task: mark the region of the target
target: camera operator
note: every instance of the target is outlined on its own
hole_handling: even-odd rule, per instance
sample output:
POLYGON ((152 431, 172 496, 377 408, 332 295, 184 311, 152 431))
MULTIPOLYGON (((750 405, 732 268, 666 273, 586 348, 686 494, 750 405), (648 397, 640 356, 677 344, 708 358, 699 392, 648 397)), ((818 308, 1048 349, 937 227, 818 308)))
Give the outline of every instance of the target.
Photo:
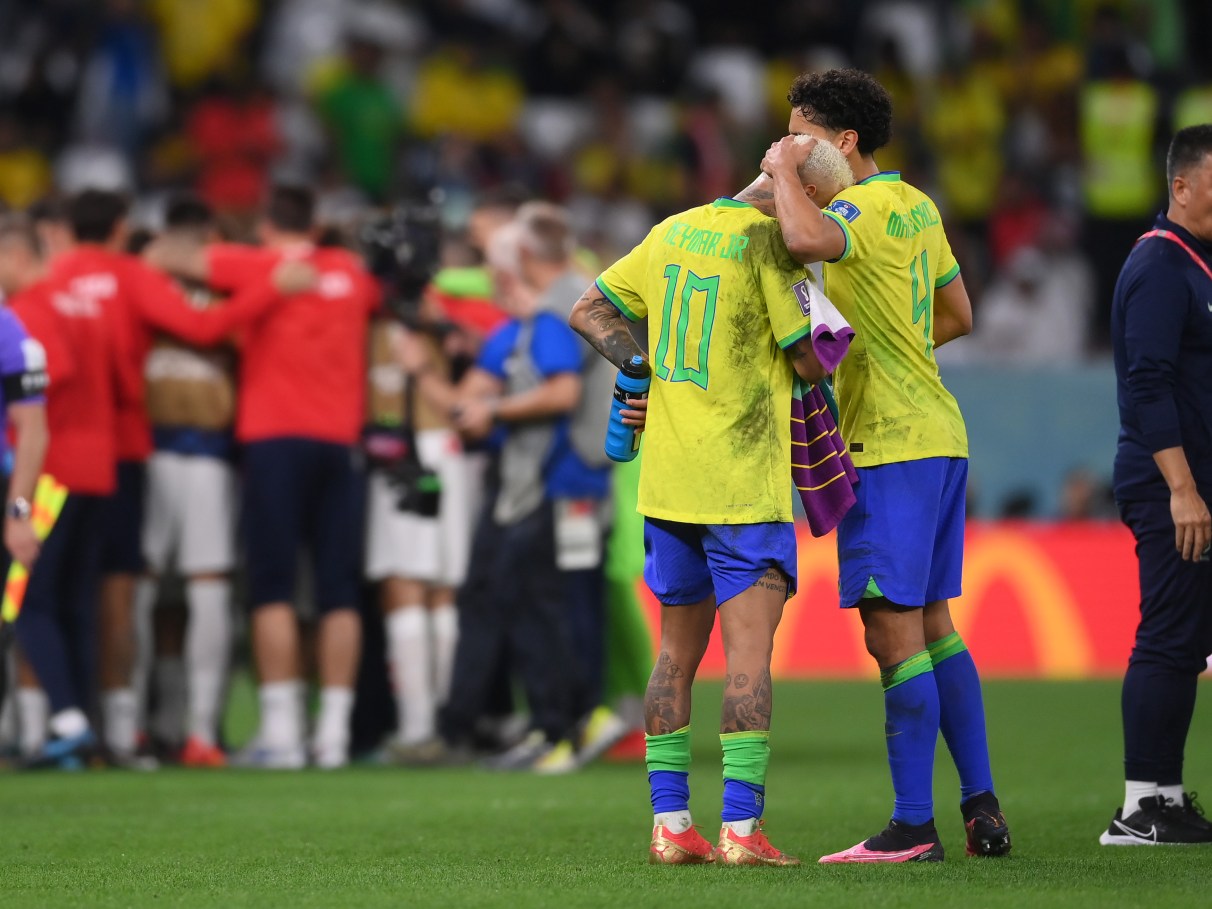
MULTIPOLYGON (((479 462, 467 455, 449 414, 416 394, 405 395, 405 376, 395 355, 403 330, 397 322, 380 317, 371 325, 369 418, 373 431, 367 442, 374 466, 370 474, 366 571, 369 581, 382 582, 380 594, 385 620, 387 658, 397 706, 397 734, 390 751, 401 760, 422 760, 435 751, 436 713, 448 694, 458 631, 455 595, 466 574, 479 480, 479 462), (392 441, 416 445, 411 470, 401 470, 400 452, 392 451, 392 441), (400 434, 401 416, 408 432, 400 434)), ((432 300, 424 300, 409 320, 416 329, 434 370, 449 379, 452 366, 442 344, 448 329, 432 300)))

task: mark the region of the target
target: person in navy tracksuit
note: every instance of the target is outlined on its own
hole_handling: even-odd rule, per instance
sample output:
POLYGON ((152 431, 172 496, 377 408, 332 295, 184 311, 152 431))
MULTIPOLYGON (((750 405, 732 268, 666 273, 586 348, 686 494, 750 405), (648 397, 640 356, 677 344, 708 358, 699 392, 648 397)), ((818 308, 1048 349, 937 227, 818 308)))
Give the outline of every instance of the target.
POLYGON ((1212 649, 1212 526, 1207 503, 1212 500, 1212 124, 1178 131, 1168 152, 1169 209, 1136 244, 1123 268, 1114 293, 1111 324, 1121 426, 1114 470, 1114 489, 1121 516, 1136 538, 1141 594, 1141 616, 1123 687, 1126 799, 1099 840, 1104 845, 1212 842, 1212 826, 1184 788, 1182 778, 1184 750, 1196 698, 1197 680, 1212 649))

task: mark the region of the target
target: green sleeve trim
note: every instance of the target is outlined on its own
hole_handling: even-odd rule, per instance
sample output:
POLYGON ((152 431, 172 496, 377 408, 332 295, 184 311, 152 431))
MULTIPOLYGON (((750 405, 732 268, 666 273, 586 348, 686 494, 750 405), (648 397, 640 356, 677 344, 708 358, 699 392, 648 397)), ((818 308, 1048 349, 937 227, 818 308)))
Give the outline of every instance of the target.
POLYGON ((812 328, 810 321, 809 323, 799 328, 784 338, 777 341, 778 345, 781 349, 785 350, 810 333, 812 328))
POLYGON ((960 275, 960 267, 958 263, 944 274, 938 277, 935 284, 936 289, 940 288, 948 284, 960 275))
POLYGON ((640 321, 641 317, 634 313, 622 300, 617 294, 606 285, 600 276, 595 282, 598 288, 629 321, 636 322, 640 321))
POLYGON ((907 682, 916 677, 934 671, 930 653, 924 650, 912 656, 895 666, 881 672, 881 683, 885 691, 907 682))
POLYGON ((737 780, 753 785, 765 786, 770 751, 768 742, 769 738, 769 730, 755 730, 733 733, 721 734, 720 739, 723 752, 723 778, 737 780))
POLYGON ((672 733, 657 735, 646 734, 646 762, 648 772, 661 771, 688 773, 691 761, 690 736, 690 729, 689 725, 672 733))
POLYGON ((862 185, 874 182, 901 182, 901 173, 898 171, 882 171, 861 180, 855 185, 862 185))
POLYGON ((846 259, 851 255, 853 248, 851 233, 845 219, 836 213, 826 209, 822 211, 822 214, 829 217, 841 228, 845 238, 845 247, 843 252, 839 257, 827 261, 834 263, 842 261, 846 259))
POLYGON ((730 197, 721 197, 712 202, 713 206, 721 208, 732 208, 736 209, 749 208, 754 208, 751 204, 746 202, 740 201, 730 197))
POLYGON ((928 649, 932 662, 936 666, 950 657, 967 650, 966 646, 958 632, 953 632, 944 638, 928 644, 928 649))

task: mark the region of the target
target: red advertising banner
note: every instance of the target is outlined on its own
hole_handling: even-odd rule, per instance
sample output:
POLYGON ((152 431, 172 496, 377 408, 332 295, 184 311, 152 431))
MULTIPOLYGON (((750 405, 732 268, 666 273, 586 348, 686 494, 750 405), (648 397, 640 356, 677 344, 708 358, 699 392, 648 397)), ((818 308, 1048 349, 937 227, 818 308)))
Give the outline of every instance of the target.
MULTIPOLYGON (((966 538, 963 597, 953 601, 951 614, 985 676, 1066 679, 1122 675, 1131 646, 1137 617, 1139 591, 1132 535, 1119 523, 1088 523, 970 522, 966 538)), ((855 611, 838 608, 836 546, 832 535, 816 540, 803 527, 799 531, 799 591, 788 603, 776 640, 773 662, 775 674, 784 678, 834 677, 877 677, 874 664, 864 648, 861 620, 855 611)), ((717 628, 700 672, 707 677, 722 677, 724 664, 717 628)), ((659 606, 641 581, 641 595, 654 629, 659 628, 659 606)))

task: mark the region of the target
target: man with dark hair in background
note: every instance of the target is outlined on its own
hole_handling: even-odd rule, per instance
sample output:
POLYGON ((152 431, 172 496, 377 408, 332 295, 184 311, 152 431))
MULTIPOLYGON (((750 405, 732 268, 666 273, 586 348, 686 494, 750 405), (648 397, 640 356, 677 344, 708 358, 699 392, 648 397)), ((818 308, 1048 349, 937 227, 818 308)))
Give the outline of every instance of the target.
POLYGON ((1114 493, 1122 518, 1136 539, 1141 595, 1140 620, 1123 687, 1125 799, 1099 840, 1104 845, 1144 845, 1212 842, 1212 826, 1182 784, 1184 753, 1196 699, 1197 681, 1212 647, 1212 522, 1207 504, 1212 493, 1212 444, 1207 421, 1212 411, 1212 319, 1212 124, 1188 127, 1175 134, 1168 152, 1169 206, 1131 252, 1117 282, 1112 305, 1111 328, 1121 426, 1113 476, 1114 493))
POLYGON ((148 250, 150 258, 171 272, 206 283, 218 291, 238 292, 259 285, 266 273, 285 263, 306 264, 314 276, 314 287, 285 303, 283 294, 259 299, 249 305, 233 302, 213 312, 228 328, 245 328, 236 433, 244 448, 244 522, 254 654, 259 679, 260 731, 240 760, 254 766, 285 769, 305 766, 303 668, 297 620, 293 607, 299 551, 306 546, 314 573, 314 597, 320 615, 317 640, 320 710, 311 750, 316 766, 334 768, 348 763, 349 727, 362 632, 356 605, 359 596, 362 493, 355 452, 362 426, 367 323, 380 298, 377 284, 352 254, 340 248, 317 248, 314 243, 314 197, 305 187, 279 186, 272 191, 260 231, 263 247, 216 243, 201 250, 169 239, 148 250))
MULTIPOLYGON (((140 384, 135 377, 143 367, 129 325, 124 325, 112 336, 122 352, 121 368, 129 371, 127 387, 135 393, 118 401, 116 420, 117 446, 117 485, 113 494, 107 498, 102 519, 100 611, 100 670, 102 722, 106 748, 119 763, 135 760, 138 716, 133 681, 135 646, 133 606, 135 584, 144 567, 141 550, 141 533, 145 480, 144 465, 151 448, 140 384)), ((73 294, 105 307, 126 305, 112 302, 122 294, 114 264, 122 255, 126 239, 126 201, 110 192, 84 191, 69 201, 66 213, 74 248, 63 253, 51 266, 57 279, 64 281, 73 294)), ((123 322, 130 320, 124 312, 112 317, 123 322)))
MULTIPOLYGON (((142 544, 150 575, 140 584, 137 596, 141 673, 145 678, 151 661, 152 613, 163 574, 172 566, 183 576, 188 617, 184 645, 187 705, 185 739, 180 758, 183 766, 223 766, 226 759, 216 743, 231 641, 231 572, 235 566, 235 478, 231 460, 234 454, 235 356, 229 345, 202 350, 159 332, 145 362, 146 396, 154 447, 147 466, 147 504, 142 544)), ((170 198, 165 211, 165 234, 200 249, 217 238, 212 209, 192 194, 170 198)), ((204 283, 183 281, 183 288, 193 306, 205 311, 220 301, 204 283)))

